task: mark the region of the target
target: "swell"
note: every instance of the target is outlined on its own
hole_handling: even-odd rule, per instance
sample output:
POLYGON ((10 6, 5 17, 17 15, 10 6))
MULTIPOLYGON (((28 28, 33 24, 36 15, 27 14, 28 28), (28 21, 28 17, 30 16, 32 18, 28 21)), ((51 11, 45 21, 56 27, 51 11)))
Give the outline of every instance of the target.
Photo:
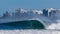
POLYGON ((0 23, 0 29, 6 30, 10 30, 23 29, 45 29, 44 25, 39 21, 35 20, 26 20, 22 21, 18 21, 7 23, 0 23))

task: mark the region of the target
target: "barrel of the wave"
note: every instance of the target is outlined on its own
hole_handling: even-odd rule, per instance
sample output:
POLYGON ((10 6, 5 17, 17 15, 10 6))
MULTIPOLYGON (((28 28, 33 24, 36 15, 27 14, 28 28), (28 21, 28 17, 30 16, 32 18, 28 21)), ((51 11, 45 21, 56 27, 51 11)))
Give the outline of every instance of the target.
POLYGON ((45 29, 45 27, 40 21, 36 20, 31 20, 30 22, 32 30, 33 29, 45 29))

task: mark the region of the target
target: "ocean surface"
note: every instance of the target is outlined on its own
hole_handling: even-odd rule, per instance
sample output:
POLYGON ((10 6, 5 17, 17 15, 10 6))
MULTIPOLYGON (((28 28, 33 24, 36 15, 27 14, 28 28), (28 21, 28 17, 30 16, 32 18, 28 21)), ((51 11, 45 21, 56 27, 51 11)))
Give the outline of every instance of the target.
POLYGON ((46 29, 42 23, 40 21, 36 20, 26 20, 22 21, 17 21, 4 23, 0 23, 0 34, 60 34, 60 30, 53 30, 55 29, 52 30, 46 29))
POLYGON ((39 21, 35 20, 24 20, 26 21, 22 21, 10 22, 4 23, 0 23, 0 30, 15 30, 20 29, 18 30, 23 29, 21 30, 26 29, 45 29, 44 25, 39 21))

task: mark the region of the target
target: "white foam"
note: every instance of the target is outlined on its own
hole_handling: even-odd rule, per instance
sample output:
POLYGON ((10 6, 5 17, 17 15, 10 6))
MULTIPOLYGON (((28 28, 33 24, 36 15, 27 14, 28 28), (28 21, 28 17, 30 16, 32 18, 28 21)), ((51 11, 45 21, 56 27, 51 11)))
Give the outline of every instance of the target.
POLYGON ((0 30, 0 34, 60 34, 60 31, 52 30, 0 30))
POLYGON ((60 23, 54 23, 49 26, 48 27, 47 29, 60 29, 60 23))

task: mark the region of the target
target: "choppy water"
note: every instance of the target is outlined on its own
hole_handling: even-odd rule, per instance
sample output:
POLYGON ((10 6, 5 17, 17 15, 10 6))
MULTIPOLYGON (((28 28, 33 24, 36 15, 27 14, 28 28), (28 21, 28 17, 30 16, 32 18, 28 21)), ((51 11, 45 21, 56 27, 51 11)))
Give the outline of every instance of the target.
POLYGON ((0 30, 10 30, 23 29, 45 29, 44 25, 40 22, 36 20, 27 20, 23 21, 19 21, 7 23, 1 23, 0 26, 0 30))

